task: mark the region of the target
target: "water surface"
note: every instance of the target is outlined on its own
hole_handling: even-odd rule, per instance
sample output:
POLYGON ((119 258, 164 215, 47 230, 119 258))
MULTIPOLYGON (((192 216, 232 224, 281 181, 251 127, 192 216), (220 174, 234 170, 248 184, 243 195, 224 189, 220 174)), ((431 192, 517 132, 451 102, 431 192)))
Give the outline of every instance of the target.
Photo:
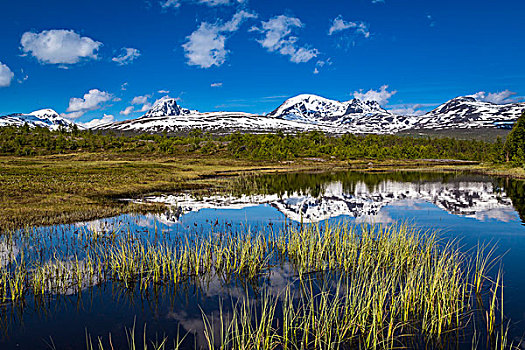
MULTIPOLYGON (((465 174, 392 173, 370 174, 346 172, 339 173, 269 175, 235 179, 226 192, 196 197, 190 193, 166 195, 139 199, 144 202, 161 202, 169 205, 169 209, 163 214, 126 215, 84 223, 39 228, 34 233, 18 236, 12 241, 0 241, 0 266, 6 266, 18 253, 19 247, 28 247, 36 259, 44 261, 58 257, 82 256, 84 241, 93 234, 134 234, 140 239, 151 242, 168 242, 187 237, 247 230, 268 232, 306 225, 329 225, 346 222, 362 225, 388 225, 406 221, 424 230, 438 230, 443 240, 458 240, 466 253, 482 243, 497 246, 496 254, 502 256, 499 266, 503 268, 505 289, 504 312, 512 320, 511 339, 520 339, 525 332, 525 278, 522 270, 525 265, 525 184, 520 181, 465 174)), ((45 301, 28 299, 25 304, 14 307, 2 305, 0 347, 29 349, 42 348, 84 348, 86 331, 94 338, 113 334, 115 344, 126 345, 124 328, 136 325, 142 335, 144 324, 152 338, 166 336, 173 338, 190 332, 185 341, 187 346, 202 345, 202 311, 209 313, 217 312, 220 303, 230 299, 242 296, 246 290, 256 294, 258 287, 236 280, 225 283, 212 279, 205 282, 189 281, 182 286, 160 286, 145 293, 137 289, 124 290, 115 283, 87 284, 79 296, 76 292, 52 294, 45 301)), ((283 266, 270 273, 263 282, 278 292, 288 283, 294 283, 296 277, 289 267, 283 266)))

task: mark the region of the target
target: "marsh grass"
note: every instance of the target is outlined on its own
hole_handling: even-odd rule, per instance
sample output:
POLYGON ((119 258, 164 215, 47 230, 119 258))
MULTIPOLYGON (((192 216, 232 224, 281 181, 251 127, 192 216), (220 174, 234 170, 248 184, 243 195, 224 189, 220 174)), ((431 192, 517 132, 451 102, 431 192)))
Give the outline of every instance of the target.
MULTIPOLYGON (((0 300, 5 304, 23 304, 27 297, 45 298, 58 294, 82 293, 85 289, 108 282, 131 292, 137 289, 142 293, 158 292, 159 286, 170 285, 176 287, 188 283, 203 283, 216 279, 226 284, 234 279, 258 286, 256 295, 249 293, 233 302, 227 313, 220 309, 219 315, 203 315, 205 348, 236 349, 313 349, 447 347, 457 343, 464 343, 469 336, 481 346, 508 348, 508 328, 502 311, 503 287, 501 273, 491 280, 487 274, 494 261, 493 251, 481 247, 473 254, 463 253, 456 242, 444 242, 433 232, 422 232, 406 224, 357 227, 342 223, 335 225, 309 225, 268 233, 246 231, 241 233, 226 232, 171 238, 148 240, 128 230, 120 230, 104 233, 95 231, 81 232, 77 241, 67 243, 80 246, 75 254, 47 253, 47 259, 26 253, 28 246, 19 246, 16 258, 6 260, 0 271, 0 300), (290 266, 297 281, 277 292, 264 283, 271 271, 285 265, 290 266), (472 320, 477 312, 481 313, 487 327, 481 328, 472 320), (481 334, 485 334, 486 341, 481 342, 481 334)), ((145 348, 166 348, 166 339, 154 344, 141 344, 145 348)), ((88 348, 103 348, 101 340, 88 340, 88 348)), ((14 252, 14 239, 7 236, 4 242, 14 252)), ((38 238, 28 231, 25 239, 32 242, 38 238)), ((134 342, 129 348, 138 348, 134 342)))

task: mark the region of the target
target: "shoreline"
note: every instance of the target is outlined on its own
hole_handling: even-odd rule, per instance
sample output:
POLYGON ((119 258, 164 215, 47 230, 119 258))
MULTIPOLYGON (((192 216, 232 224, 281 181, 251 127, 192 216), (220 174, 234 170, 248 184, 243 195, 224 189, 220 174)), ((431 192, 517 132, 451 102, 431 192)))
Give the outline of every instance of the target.
POLYGON ((368 173, 395 172, 437 172, 450 173, 459 172, 516 179, 525 179, 525 169, 468 161, 445 159, 399 160, 363 160, 339 161, 331 159, 309 158, 278 162, 237 160, 225 158, 201 157, 192 158, 184 157, 151 156, 142 158, 107 154, 69 154, 62 155, 27 157, 0 156, 0 196, 3 204, 0 210, 0 232, 31 226, 44 226, 60 224, 68 224, 131 213, 157 212, 165 209, 164 205, 141 205, 123 202, 122 198, 140 198, 148 195, 189 191, 197 193, 207 193, 220 190, 231 179, 239 176, 304 172, 326 172, 349 171, 368 173))

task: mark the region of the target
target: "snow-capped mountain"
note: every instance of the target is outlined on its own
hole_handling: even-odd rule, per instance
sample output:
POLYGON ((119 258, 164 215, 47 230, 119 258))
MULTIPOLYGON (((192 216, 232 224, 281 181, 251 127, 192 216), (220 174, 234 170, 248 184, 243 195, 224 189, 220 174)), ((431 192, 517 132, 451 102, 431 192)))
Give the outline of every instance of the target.
POLYGON ((441 105, 424 115, 416 118, 413 128, 430 129, 469 128, 496 127, 515 122, 525 109, 525 103, 496 104, 477 100, 474 96, 462 96, 453 99, 441 105))
POLYGON ((51 109, 42 109, 26 114, 18 113, 5 116, 0 116, 0 127, 5 126, 15 126, 20 127, 26 124, 30 127, 46 127, 55 130, 61 127, 70 128, 77 124, 63 117, 62 117, 55 111, 51 109))
POLYGON ((172 116, 161 116, 157 117, 145 116, 136 119, 119 122, 107 125, 102 125, 94 128, 94 130, 112 130, 116 131, 157 133, 168 132, 168 133, 187 132, 193 129, 200 129, 207 131, 218 133, 226 133, 238 131, 257 133, 264 133, 282 130, 289 132, 298 132, 312 130, 317 130, 330 133, 336 133, 337 129, 329 126, 279 119, 239 112, 222 112, 200 113, 194 113, 172 116))
POLYGON ((297 120, 312 123, 333 122, 337 124, 349 123, 358 118, 374 116, 389 116, 393 114, 384 109, 375 101, 363 101, 358 99, 354 99, 344 102, 337 101, 314 95, 306 94, 302 94, 287 100, 275 110, 268 114, 268 116, 282 119, 293 120, 297 120))
POLYGON ((314 95, 307 94, 303 94, 291 98, 287 100, 276 109, 267 115, 273 117, 281 119, 292 120, 314 123, 332 121, 343 116, 347 109, 346 103, 333 100, 314 95))
POLYGON ((192 112, 188 109, 182 108, 178 105, 176 99, 170 98, 163 98, 156 102, 153 106, 143 117, 153 117, 172 116, 187 115, 192 112))
POLYGON ((117 131, 159 133, 157 132, 185 132, 197 128, 218 133, 225 133, 236 131, 261 133, 282 130, 286 132, 297 132, 315 130, 336 134, 349 133, 394 133, 414 129, 434 129, 498 127, 503 124, 511 125, 520 115, 525 108, 525 103, 517 103, 501 105, 478 101, 472 96, 460 97, 453 99, 422 116, 407 116, 397 115, 383 108, 376 101, 364 101, 357 99, 341 102, 310 94, 303 94, 288 99, 272 112, 264 116, 240 112, 220 112, 202 113, 181 108, 174 99, 160 99, 147 114, 142 117, 132 120, 125 121, 97 127, 100 129, 109 129, 117 131))
POLYGON ((97 126, 93 129, 98 130, 110 129, 115 131, 156 133, 167 132, 173 133, 182 132, 187 132, 193 129, 201 129, 208 131, 219 133, 226 133, 238 130, 252 132, 271 132, 277 130, 284 130, 290 132, 297 132, 311 130, 317 130, 333 133, 337 131, 330 125, 318 125, 309 122, 280 119, 240 112, 219 112, 201 113, 197 111, 181 108, 177 103, 175 99, 161 99, 143 116, 136 119, 113 123, 113 124, 97 126))
MULTIPOLYGON (((315 130, 335 134, 353 133, 358 134, 370 133, 389 134, 410 130, 431 129, 461 129, 511 127, 525 109, 525 103, 496 104, 477 100, 474 95, 454 98, 422 116, 409 116, 397 115, 381 107, 377 102, 354 99, 342 102, 310 94, 303 94, 288 99, 268 115, 258 115, 241 112, 215 112, 203 113, 178 106, 176 99, 166 98, 159 99, 144 116, 135 119, 92 126, 93 130, 107 130, 144 133, 156 133, 167 132, 171 133, 186 132, 196 128, 217 133, 229 133, 235 131, 258 133, 272 132, 278 130, 291 133, 315 130)), ((31 126, 43 126, 55 129, 61 126, 69 127, 75 124, 59 116, 55 111, 47 109, 27 114, 14 114, 0 118, 0 126, 11 125, 21 126, 27 123, 31 126)))
POLYGON ((147 202, 165 203, 173 207, 171 221, 177 221, 180 216, 190 212, 197 212, 203 209, 241 209, 268 203, 288 218, 295 221, 317 222, 331 218, 343 216, 355 218, 357 222, 383 222, 391 220, 383 210, 386 206, 406 206, 417 210, 424 203, 430 203, 451 214, 469 217, 483 221, 490 219, 508 221, 517 219, 511 200, 508 196, 495 188, 491 182, 475 181, 466 181, 454 183, 432 182, 411 183, 391 181, 383 181, 372 189, 362 182, 356 183, 352 192, 345 190, 341 182, 334 182, 323 185, 322 193, 318 196, 313 196, 307 193, 291 193, 263 195, 224 196, 218 195, 206 196, 198 199, 190 195, 168 195, 157 197, 148 197, 143 200, 147 202))

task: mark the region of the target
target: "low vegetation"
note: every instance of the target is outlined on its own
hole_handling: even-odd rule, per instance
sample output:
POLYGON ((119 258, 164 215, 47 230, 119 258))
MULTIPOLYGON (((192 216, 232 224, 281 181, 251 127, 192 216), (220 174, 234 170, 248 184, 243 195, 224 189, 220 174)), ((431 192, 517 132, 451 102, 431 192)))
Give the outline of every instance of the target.
POLYGON ((141 155, 161 154, 165 155, 192 154, 218 155, 249 160, 287 160, 310 157, 333 158, 340 160, 368 159, 373 160, 396 159, 456 159, 478 161, 502 161, 502 142, 500 138, 493 143, 476 140, 462 140, 451 138, 439 138, 386 135, 357 135, 347 134, 339 136, 331 136, 315 131, 304 133, 284 135, 281 131, 274 134, 242 134, 238 132, 225 136, 214 136, 195 129, 186 136, 173 136, 144 134, 135 136, 117 136, 113 134, 103 134, 87 131, 71 130, 50 131, 45 128, 28 129, 29 127, 15 128, 5 127, 0 129, 0 155, 14 155, 23 156, 93 152, 103 152, 121 154, 136 154, 141 155))

